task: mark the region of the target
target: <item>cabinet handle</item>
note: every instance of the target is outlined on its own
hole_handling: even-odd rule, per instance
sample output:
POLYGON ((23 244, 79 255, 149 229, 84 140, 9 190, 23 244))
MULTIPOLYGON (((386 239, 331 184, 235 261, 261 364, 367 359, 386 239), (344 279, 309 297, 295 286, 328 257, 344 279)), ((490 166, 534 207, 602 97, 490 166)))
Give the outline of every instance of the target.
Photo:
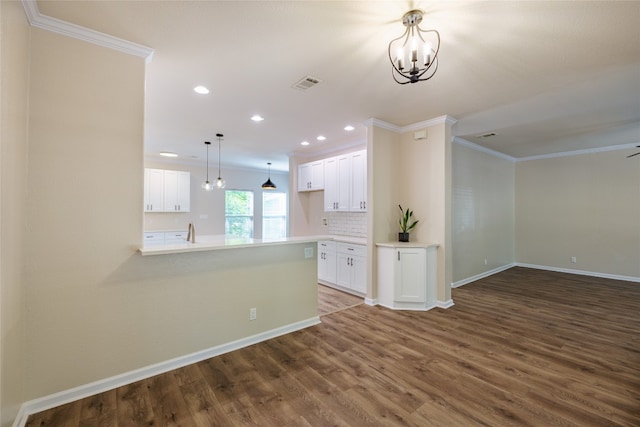
POLYGON ((400 253, 398 250, 397 253, 398 261, 400 261, 400 253))

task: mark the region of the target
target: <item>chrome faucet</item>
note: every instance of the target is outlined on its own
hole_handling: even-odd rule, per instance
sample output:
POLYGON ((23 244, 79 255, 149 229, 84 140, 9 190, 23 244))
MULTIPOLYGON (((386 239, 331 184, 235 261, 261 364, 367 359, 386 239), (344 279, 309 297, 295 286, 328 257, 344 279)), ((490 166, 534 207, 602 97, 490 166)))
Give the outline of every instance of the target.
POLYGON ((195 226, 190 222, 188 226, 188 228, 187 241, 191 241, 191 243, 195 243, 195 226))

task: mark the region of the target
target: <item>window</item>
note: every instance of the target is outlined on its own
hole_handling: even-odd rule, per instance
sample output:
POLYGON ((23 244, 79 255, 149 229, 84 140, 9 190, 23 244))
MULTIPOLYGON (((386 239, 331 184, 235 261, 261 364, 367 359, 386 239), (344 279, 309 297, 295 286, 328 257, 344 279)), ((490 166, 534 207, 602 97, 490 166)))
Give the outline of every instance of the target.
POLYGON ((249 237, 253 237, 253 192, 240 190, 225 190, 225 234, 228 236, 249 237))
POLYGON ((287 197, 286 193, 270 192, 263 192, 263 223, 262 227, 263 233, 263 239, 274 239, 286 237, 287 231, 287 197))

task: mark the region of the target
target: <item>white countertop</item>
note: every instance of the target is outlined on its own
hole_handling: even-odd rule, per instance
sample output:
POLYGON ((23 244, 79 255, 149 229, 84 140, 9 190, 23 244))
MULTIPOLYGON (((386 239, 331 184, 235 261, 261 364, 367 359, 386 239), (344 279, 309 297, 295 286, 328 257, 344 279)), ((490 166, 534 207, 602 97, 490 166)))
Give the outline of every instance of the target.
POLYGON ((441 246, 437 243, 413 242, 405 242, 394 241, 390 242, 380 242, 376 243, 376 246, 380 247, 403 248, 423 248, 436 247, 441 246))
POLYGON ((258 239, 235 237, 228 237, 224 235, 206 235, 202 236, 196 236, 196 243, 187 242, 170 244, 145 246, 139 249, 140 254, 144 256, 153 255, 170 254, 205 251, 244 248, 251 247, 303 243, 315 243, 319 240, 325 240, 325 236, 313 236, 293 237, 274 239, 258 239))

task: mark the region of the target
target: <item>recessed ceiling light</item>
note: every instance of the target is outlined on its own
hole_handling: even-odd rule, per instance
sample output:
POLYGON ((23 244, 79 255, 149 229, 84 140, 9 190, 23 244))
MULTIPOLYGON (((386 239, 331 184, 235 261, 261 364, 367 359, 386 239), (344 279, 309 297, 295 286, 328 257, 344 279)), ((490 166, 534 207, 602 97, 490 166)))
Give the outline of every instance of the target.
POLYGON ((352 125, 348 125, 344 127, 344 130, 347 131, 353 131, 355 129, 352 125))
POLYGON ((160 156, 167 157, 178 157, 178 154, 170 152, 159 152, 160 156))
POLYGON ((199 94, 208 94, 210 93, 209 89, 204 86, 200 85, 193 88, 194 91, 199 94))
POLYGON ((303 141, 302 140, 301 145, 305 146, 309 145, 309 142, 307 141, 303 141))
POLYGON ((319 135, 317 138, 318 141, 322 141, 326 140, 326 137, 322 135, 319 135))
POLYGON ((257 114, 256 114, 251 117, 251 119, 252 121, 259 122, 264 120, 264 117, 261 116, 257 114))

